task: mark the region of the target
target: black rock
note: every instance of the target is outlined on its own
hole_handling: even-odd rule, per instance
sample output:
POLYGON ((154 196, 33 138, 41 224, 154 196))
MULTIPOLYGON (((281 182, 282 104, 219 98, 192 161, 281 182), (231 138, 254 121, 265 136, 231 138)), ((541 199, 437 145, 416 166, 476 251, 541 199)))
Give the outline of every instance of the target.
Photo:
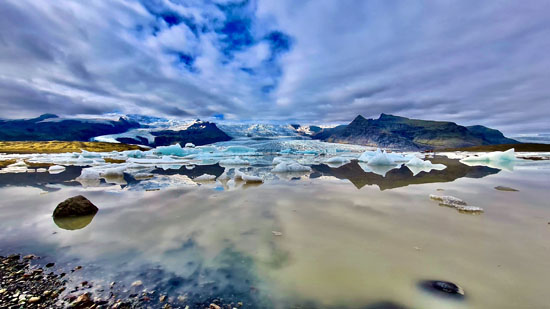
POLYGON ((97 119, 80 119, 76 118, 70 119, 60 119, 57 115, 45 114, 39 117, 31 119, 5 120, 0 120, 0 140, 5 141, 88 141, 93 137, 102 135, 122 133, 132 128, 140 127, 140 124, 122 117, 117 120, 97 119))
POLYGON ((419 283, 419 287, 423 290, 436 295, 458 299, 465 299, 465 294, 463 289, 457 285, 451 282, 435 280, 424 280, 419 283))
POLYGON ((72 217, 87 216, 94 215, 98 212, 98 208, 82 195, 77 195, 79 196, 72 197, 64 201, 57 206, 53 213, 54 218, 72 217))

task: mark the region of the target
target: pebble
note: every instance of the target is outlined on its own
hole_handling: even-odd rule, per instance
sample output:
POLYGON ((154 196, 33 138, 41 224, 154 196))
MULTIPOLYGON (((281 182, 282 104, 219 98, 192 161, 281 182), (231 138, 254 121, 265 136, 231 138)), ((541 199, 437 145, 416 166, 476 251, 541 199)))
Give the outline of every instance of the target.
POLYGON ((136 280, 138 281, 134 281, 131 285, 133 287, 137 287, 143 285, 142 281, 140 280, 136 280))
POLYGON ((36 297, 31 297, 28 302, 31 303, 35 303, 40 301, 40 297, 34 296, 36 297))

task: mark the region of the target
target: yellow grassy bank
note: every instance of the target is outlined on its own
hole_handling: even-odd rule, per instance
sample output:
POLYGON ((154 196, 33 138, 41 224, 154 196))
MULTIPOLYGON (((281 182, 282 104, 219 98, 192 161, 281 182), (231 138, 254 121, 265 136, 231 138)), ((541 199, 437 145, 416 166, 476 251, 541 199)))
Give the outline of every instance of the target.
POLYGON ((81 149, 93 152, 107 152, 114 151, 137 150, 144 150, 144 148, 134 145, 119 143, 93 142, 63 141, 0 141, 0 153, 20 153, 24 154, 31 153, 53 153, 76 152, 80 152, 81 149))

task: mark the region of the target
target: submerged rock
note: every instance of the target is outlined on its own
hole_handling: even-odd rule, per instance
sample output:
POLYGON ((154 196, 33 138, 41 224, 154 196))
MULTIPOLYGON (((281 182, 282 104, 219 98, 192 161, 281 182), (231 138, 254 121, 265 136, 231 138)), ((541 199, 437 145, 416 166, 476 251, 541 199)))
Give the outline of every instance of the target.
POLYGON ((94 215, 98 212, 98 208, 82 195, 77 195, 79 196, 72 197, 64 201, 57 206, 53 213, 53 217, 56 218, 73 217, 94 215))
POLYGON ((468 204, 464 201, 458 198, 451 196, 441 196, 430 194, 430 199, 435 200, 440 202, 440 204, 447 206, 455 207, 457 205, 466 205, 468 204))
POLYGON ((455 299, 465 299, 465 293, 463 289, 459 286, 451 282, 435 280, 424 280, 419 283, 419 287, 423 290, 430 293, 441 296, 454 298, 455 299))
POLYGON ((515 192, 519 191, 519 190, 512 188, 504 186, 496 186, 494 189, 501 191, 515 192))

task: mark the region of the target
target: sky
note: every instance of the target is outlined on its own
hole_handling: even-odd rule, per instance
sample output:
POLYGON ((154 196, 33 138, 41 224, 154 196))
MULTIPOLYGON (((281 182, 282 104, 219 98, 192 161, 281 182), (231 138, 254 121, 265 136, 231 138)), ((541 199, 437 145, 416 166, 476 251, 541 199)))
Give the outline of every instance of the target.
POLYGON ((362 0, 249 0, 107 0, 71 1, 1 0, 0 9, 0 118, 32 117, 44 113, 66 115, 139 114, 184 118, 214 118, 238 121, 320 123, 348 123, 358 114, 375 119, 381 113, 424 119, 453 121, 463 125, 480 124, 496 128, 508 133, 550 132, 550 0, 511 1, 429 0, 424 1, 362 0))

